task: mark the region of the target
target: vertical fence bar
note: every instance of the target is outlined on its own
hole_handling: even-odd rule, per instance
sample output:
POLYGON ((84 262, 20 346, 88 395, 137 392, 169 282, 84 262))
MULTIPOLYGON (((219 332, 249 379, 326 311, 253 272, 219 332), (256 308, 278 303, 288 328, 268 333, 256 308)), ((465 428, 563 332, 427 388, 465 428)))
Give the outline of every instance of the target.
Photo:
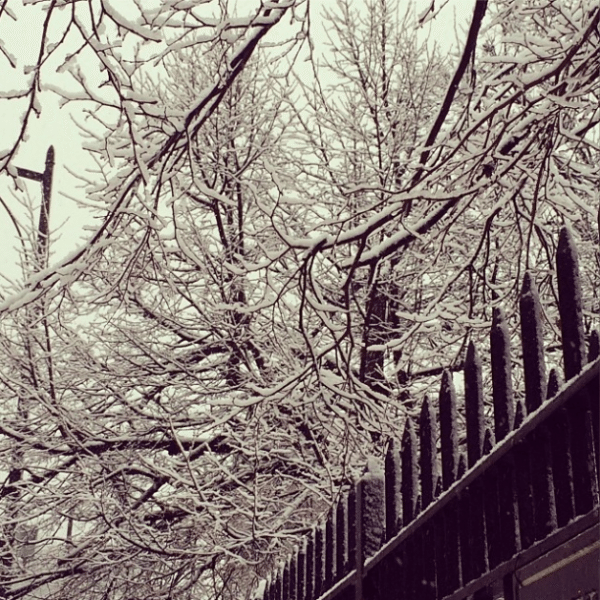
POLYGON ((385 524, 386 520, 385 511, 385 488, 384 473, 379 464, 373 459, 368 462, 367 470, 361 478, 363 495, 362 502, 362 524, 363 556, 367 558, 375 554, 379 549, 385 540, 385 524))
POLYGON ((534 500, 531 482, 530 448, 526 441, 522 441, 515 450, 516 458, 515 463, 518 467, 516 477, 518 499, 519 519, 521 545, 523 549, 529 548, 534 540, 534 525, 535 521, 534 504, 534 500))
MULTIPOLYGON (((543 347, 541 323, 541 309, 536 286, 531 274, 527 272, 524 277, 520 301, 521 329, 525 382, 525 387, 527 410, 533 412, 542 402, 546 393, 545 378, 545 364, 543 356, 543 347)), ((515 487, 518 511, 518 537, 520 549, 526 549, 532 545, 534 538, 534 502, 531 483, 530 460, 529 449, 525 442, 521 442, 515 450, 515 460, 509 464, 520 467, 515 472, 515 487)), ((525 407, 522 401, 518 400, 516 404, 514 430, 518 430, 525 418, 525 407)))
POLYGON ((436 439, 437 435, 435 417, 428 397, 426 396, 423 401, 419 422, 420 457, 419 455, 420 468, 422 509, 425 509, 433 500, 437 475, 436 460, 436 439))
MULTIPOLYGON (((465 383, 465 406, 467 430, 467 444, 468 464, 470 468, 482 457, 485 431, 481 361, 475 346, 471 341, 468 346, 464 369, 465 383)), ((468 515, 460 515, 463 528, 469 532, 461 541, 461 547, 468 545, 469 549, 466 559, 467 565, 463 563, 471 579, 477 577, 487 569, 487 550, 485 532, 484 499, 483 482, 475 480, 468 490, 468 515)))
MULTIPOLYGON (((599 379, 594 379, 590 386, 590 396, 592 400, 591 404, 593 416, 595 439, 594 447, 598 449, 600 445, 600 404, 594 400, 600 398, 599 379)), ((590 333, 588 355, 588 364, 599 358, 600 354, 600 335, 599 330, 595 329, 590 333)), ((597 455, 597 467, 600 467, 600 461, 597 455)), ((600 480, 600 471, 598 471, 597 476, 600 480)))
POLYGON ((514 419, 514 397, 512 385, 511 353, 510 348, 510 336, 503 312, 500 308, 494 308, 492 324, 490 335, 491 361, 493 392, 495 439, 499 442, 511 431, 514 419))
POLYGON ((356 565, 355 561, 356 559, 356 525, 357 523, 356 488, 355 484, 350 490, 347 501, 347 531, 348 553, 348 571, 355 569, 356 565))
POLYGON ((471 497, 470 506, 470 519, 463 524, 470 527, 470 540, 472 551, 471 562, 473 571, 472 572, 473 577, 480 576, 489 570, 489 564, 486 525, 485 506, 485 499, 487 492, 484 482, 480 476, 469 488, 469 493, 471 497))
POLYGON ((318 525, 315 531, 315 546, 314 579, 315 577, 314 586, 314 592, 316 598, 321 595, 323 591, 324 573, 323 575, 324 563, 324 531, 322 525, 318 525))
POLYGON ((416 451, 417 443, 411 420, 407 416, 402 443, 401 457, 402 467, 402 480, 401 484, 402 496, 402 508, 403 526, 407 526, 416 516, 416 512, 418 492, 418 471, 416 451))
POLYGON ((282 575, 282 600, 287 600, 291 598, 290 587, 291 589, 290 580, 290 562, 287 560, 283 568, 282 575))
POLYGON ((458 474, 458 451, 457 432, 456 427, 458 419, 457 402, 451 373, 446 370, 443 371, 439 399, 440 426, 441 444, 442 466, 443 490, 447 489, 456 481, 458 474))
POLYGON ((299 549, 295 548, 293 553, 289 562, 289 600, 299 600, 298 595, 298 579, 297 575, 298 563, 298 550, 299 549))
POLYGON ((579 373, 586 362, 585 341, 583 326, 583 317, 581 287, 578 266, 577 252, 572 235, 568 228, 563 227, 560 232, 556 256, 556 260, 559 300, 559 309, 561 321, 563 353, 566 380, 570 379, 579 373))
POLYGON ((465 407, 466 413, 468 466, 472 467, 482 456, 484 436, 483 388, 482 383, 481 362, 476 348, 473 342, 469 342, 466 356, 464 369, 465 385, 465 407))
POLYGON ((410 537, 405 543, 404 563, 406 566, 404 577, 404 590, 403 590, 406 600, 418 600, 417 588, 416 586, 417 582, 415 564, 419 558, 416 555, 414 543, 414 538, 410 537))
POLYGON ((385 459, 385 489, 386 511, 386 539, 389 540, 398 532, 401 520, 401 465, 400 454, 398 450, 396 440, 392 438, 388 446, 385 459))
MULTIPOLYGON (((363 559, 375 555, 385 540, 385 525, 386 521, 385 508, 385 474, 378 461, 370 458, 366 471, 361 478, 362 490, 362 537, 363 559)), ((365 598, 379 598, 381 594, 380 586, 383 582, 378 572, 370 572, 366 577, 362 587, 365 598)))
POLYGON ((487 551, 490 570, 496 567, 501 561, 501 542, 502 544, 500 525, 499 498, 499 476, 500 472, 498 468, 494 468, 483 475, 485 483, 484 508, 487 551))
POLYGON ((347 533, 347 524, 346 497, 342 496, 338 502, 336 509, 336 555, 335 559, 336 567, 336 581, 338 581, 346 575, 347 571, 347 554, 348 550, 347 533))
POLYGON ((532 477, 533 493, 535 501, 535 540, 542 540, 557 527, 554 485, 552 470, 552 455, 549 430, 543 424, 538 431, 531 433, 532 471, 532 477))
POLYGON ((406 550, 407 543, 405 542, 398 548, 397 557, 397 565, 395 577, 396 593, 392 597, 396 596, 407 600, 409 599, 408 586, 408 570, 409 568, 406 550))
MULTIPOLYGON (((566 381, 578 374, 586 363, 585 338, 584 333, 581 288, 577 252, 572 235, 568 228, 564 227, 560 232, 557 250, 556 261, 564 363, 566 381)), ((575 501, 575 510, 577 515, 587 513, 597 501, 598 490, 595 440, 594 429, 598 430, 598 424, 594 422, 588 394, 584 389, 580 394, 579 406, 571 412, 571 438, 575 501)))
POLYGON ((437 596, 442 597, 448 594, 450 572, 449 555, 448 549, 452 543, 447 535, 446 521, 444 514, 436 515, 433 530, 434 539, 431 546, 431 550, 435 558, 435 568, 436 588, 437 596))
POLYGON ((298 553, 297 558, 297 600, 306 600, 306 540, 302 540, 298 553))
POLYGON ((525 383, 525 394, 527 414, 531 413, 541 405, 546 396, 546 382, 542 324, 541 307, 538 291, 531 273, 527 272, 524 277, 520 301, 521 330, 525 383))
POLYGON ((466 584, 474 578, 474 571, 471 558, 474 550, 471 544, 470 536, 471 502, 470 494, 466 493, 459 497, 459 521, 460 523, 459 536, 461 552, 461 570, 463 578, 463 584, 466 584))
POLYGON ((445 553, 444 560, 442 564, 445 570, 445 575, 444 586, 440 591, 438 587, 438 596, 442 598, 444 594, 450 594, 459 589, 462 580, 461 565, 461 556, 463 551, 460 541, 460 523, 459 502, 453 499, 448 505, 445 512, 444 525, 444 536, 447 549, 452 547, 453 551, 445 553))
POLYGON ((590 363, 600 356, 600 334, 598 330, 594 329, 591 333, 589 338, 588 359, 588 363, 590 363))
POLYGON ((499 549, 499 554, 500 562, 507 561, 521 549, 519 523, 518 502, 516 480, 516 469, 513 455, 508 455, 500 462, 498 472, 499 536, 500 540, 499 549))
POLYGON ((329 514, 325 526, 325 551, 324 586, 324 591, 330 588, 335 579, 335 546, 337 541, 335 538, 335 511, 333 508, 329 514))
MULTIPOLYGON (((420 575, 422 590, 421 596, 422 600, 436 600, 437 592, 436 567, 437 557, 435 550, 435 535, 434 524, 431 520, 421 528, 420 534, 422 563, 421 576, 420 575)), ((443 529, 443 519, 441 525, 443 529)))
POLYGON ((305 567, 306 579, 305 589, 306 591, 305 596, 306 600, 314 600, 315 596, 314 590, 315 562, 315 529, 312 529, 307 539, 306 552, 306 569, 305 567))
POLYGON ((413 550, 415 558, 413 565, 414 572, 416 597, 420 600, 430 600, 429 591, 427 584, 426 573, 427 568, 425 555, 424 534, 424 528, 422 527, 413 533, 413 550))
POLYGON ((282 595, 282 576, 281 569, 278 567, 275 574, 274 583, 274 588, 273 600, 283 600, 282 595))
POLYGON ((571 457, 571 446, 569 442, 571 438, 571 430, 569 414, 567 410, 563 408, 551 417, 549 424, 553 447, 552 458, 552 466, 554 483, 557 523, 559 527, 566 525, 575 515, 572 462, 571 457))
MULTIPOLYGON (((596 478, 600 483, 600 457, 598 453, 600 446, 600 404, 597 400, 600 396, 600 381, 596 377, 590 384, 589 392, 590 406, 592 413, 592 420, 594 431, 594 440, 593 447, 596 451, 596 478)), ((588 356, 588 363, 592 362, 598 358, 600 353, 600 344, 599 333, 597 330, 593 330, 590 337, 588 356)))
POLYGON ((355 600, 363 600, 363 567, 364 563, 363 546, 363 480, 360 478, 356 485, 355 504, 355 543, 354 541, 356 578, 355 587, 355 600))
POLYGON ((596 450, 594 442, 594 425, 592 421, 592 412, 590 408, 590 399, 585 389, 580 392, 577 403, 570 412, 571 438, 571 451, 573 475, 573 485, 575 501, 575 512, 577 516, 585 514, 591 510, 598 501, 598 489, 596 459, 596 450))

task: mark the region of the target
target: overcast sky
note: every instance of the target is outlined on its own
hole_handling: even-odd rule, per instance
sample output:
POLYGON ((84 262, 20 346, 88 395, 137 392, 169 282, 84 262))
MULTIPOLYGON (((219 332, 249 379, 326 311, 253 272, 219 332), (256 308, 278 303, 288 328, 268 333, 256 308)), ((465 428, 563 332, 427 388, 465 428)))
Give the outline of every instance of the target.
MULTIPOLYGON (((42 94, 42 113, 39 119, 30 121, 27 142, 22 145, 12 165, 38 171, 43 171, 45 155, 49 145, 53 145, 56 152, 51 215, 51 228, 53 232, 51 264, 70 252, 87 238, 84 226, 93 223, 89 211, 82 210, 68 196, 82 197, 82 190, 77 189, 77 181, 67 170, 79 172, 94 166, 82 148, 82 140, 73 119, 82 115, 76 108, 59 108, 58 98, 52 91, 42 94)), ((0 37, 3 47, 17 59, 17 69, 12 69, 6 59, 0 55, 0 98, 9 90, 19 89, 27 79, 26 67, 35 63, 43 15, 38 7, 30 5, 23 7, 22 1, 9 0, 9 7, 17 6, 17 22, 4 18, 0 22, 0 37)), ((449 49, 455 41, 456 27, 464 27, 472 13, 474 0, 450 0, 439 17, 422 28, 422 35, 449 49)), ((16 261, 16 240, 14 228, 4 209, 0 207, 0 253, 2 260, 0 271, 12 279, 17 276, 16 261)), ((10 147, 18 132, 19 120, 17 116, 24 106, 22 102, 0 99, 0 150, 10 147)), ((10 191, 7 177, 0 175, 0 196, 22 218, 25 214, 10 191)), ((41 185, 35 182, 24 182, 25 186, 33 203, 36 221, 41 195, 41 185)), ((415 5, 416 13, 420 14, 431 4, 430 0, 399 0, 401 7, 408 1, 415 5)), ((335 6, 335 0, 313 0, 313 6, 335 6)), ((313 30, 318 43, 320 21, 315 21, 313 30)), ((121 9, 126 0, 110 1, 121 9)), ((94 68, 92 64, 85 76, 93 76, 94 68)), ((0 290, 6 289, 6 283, 0 280, 0 290)), ((437 8, 443 4, 443 0, 436 0, 437 8)), ((276 35, 279 24, 269 35, 276 35)), ((61 75, 56 73, 56 82, 60 81, 61 75)))

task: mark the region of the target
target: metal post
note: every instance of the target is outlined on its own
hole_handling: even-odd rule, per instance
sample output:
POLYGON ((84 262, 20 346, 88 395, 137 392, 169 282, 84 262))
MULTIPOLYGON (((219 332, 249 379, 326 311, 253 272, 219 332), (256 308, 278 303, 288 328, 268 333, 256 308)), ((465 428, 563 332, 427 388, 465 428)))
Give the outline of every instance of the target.
POLYGON ((52 182, 55 159, 54 146, 50 146, 47 151, 45 163, 45 171, 41 173, 27 169, 17 167, 17 172, 19 176, 36 181, 41 182, 43 196, 40 211, 38 229, 37 250, 40 260, 40 267, 44 268, 47 263, 48 237, 49 235, 49 222, 52 182))

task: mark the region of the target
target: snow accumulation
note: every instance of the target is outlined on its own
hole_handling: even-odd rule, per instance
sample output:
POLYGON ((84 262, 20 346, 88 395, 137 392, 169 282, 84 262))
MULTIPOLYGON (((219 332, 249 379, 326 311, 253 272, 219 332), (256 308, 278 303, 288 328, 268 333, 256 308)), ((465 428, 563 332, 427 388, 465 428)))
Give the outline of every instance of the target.
POLYGON ((128 18, 121 12, 113 7, 109 0, 104 0, 102 5, 104 10, 112 20, 120 26, 128 30, 145 39, 157 42, 161 42, 162 38, 161 34, 148 28, 142 27, 138 19, 134 20, 128 18))

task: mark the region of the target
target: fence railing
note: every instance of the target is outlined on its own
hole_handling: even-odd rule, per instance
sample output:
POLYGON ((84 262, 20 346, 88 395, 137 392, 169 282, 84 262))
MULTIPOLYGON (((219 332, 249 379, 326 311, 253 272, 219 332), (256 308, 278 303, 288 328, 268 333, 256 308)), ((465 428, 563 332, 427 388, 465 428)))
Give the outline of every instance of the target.
POLYGON ((464 367, 465 392, 466 454, 459 452, 458 405, 451 374, 443 372, 438 401, 439 420, 429 399, 424 399, 417 424, 407 417, 400 446, 392 439, 381 471, 372 464, 354 489, 335 506, 324 524, 315 527, 301 548, 267 581, 262 600, 301 600, 392 599, 414 600, 515 598, 515 569, 520 565, 593 526, 598 519, 599 334, 593 330, 586 350, 576 249, 568 230, 561 231, 557 253, 557 271, 564 365, 566 385, 554 369, 546 378, 540 302, 532 276, 525 274, 520 303, 522 352, 526 403, 515 402, 512 385, 510 338, 502 311, 495 308, 490 335, 493 414, 493 427, 485 422, 481 361, 476 346, 469 344, 464 367))

